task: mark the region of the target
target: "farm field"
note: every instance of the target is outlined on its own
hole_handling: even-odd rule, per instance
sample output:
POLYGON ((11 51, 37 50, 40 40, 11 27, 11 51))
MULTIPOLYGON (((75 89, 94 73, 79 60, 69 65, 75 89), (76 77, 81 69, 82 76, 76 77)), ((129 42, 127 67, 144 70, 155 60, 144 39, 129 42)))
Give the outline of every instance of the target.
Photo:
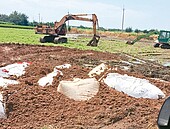
MULTIPOLYGON (((40 35, 35 35, 33 30, 16 29, 8 28, 0 28, 0 65, 1 67, 18 62, 30 62, 30 66, 26 68, 26 73, 20 77, 13 76, 9 78, 18 80, 21 84, 11 85, 4 89, 0 88, 4 95, 11 94, 6 103, 8 118, 6 119, 0 119, 0 128, 9 128, 28 129, 32 128, 51 129, 55 128, 68 129, 157 129, 157 125, 156 122, 159 111, 165 99, 148 99, 131 97, 124 93, 116 91, 116 90, 107 86, 103 81, 99 81, 100 86, 99 91, 94 97, 89 100, 83 101, 76 101, 67 97, 61 93, 57 92, 57 88, 61 80, 71 80, 74 78, 88 78, 88 73, 95 67, 103 63, 107 64, 113 70, 110 72, 115 72, 149 80, 153 84, 162 90, 166 96, 166 99, 170 94, 170 71, 169 67, 164 67, 162 64, 170 62, 170 54, 168 50, 157 48, 158 49, 153 48, 153 41, 144 41, 136 43, 133 46, 125 44, 128 37, 110 36, 112 35, 107 36, 103 33, 101 33, 101 39, 98 47, 92 47, 86 46, 91 37, 79 36, 76 38, 70 38, 68 43, 62 44, 54 44, 50 43, 42 44, 38 43, 40 35), (54 67, 63 64, 71 64, 71 68, 62 70, 63 74, 62 78, 58 76, 54 77, 52 85, 43 87, 38 85, 38 80, 42 77, 53 71, 54 67), (133 63, 140 60, 142 61, 139 63, 133 63), (124 66, 128 67, 130 69, 124 69, 124 66), (128 64, 124 62, 130 62, 128 64)), ((107 76, 105 72, 95 78, 98 80, 103 76, 107 76)))
MULTIPOLYGON (((123 53, 130 54, 137 57, 153 61, 155 61, 162 64, 166 63, 170 61, 170 55, 169 50, 163 49, 165 50, 158 48, 156 49, 152 46, 154 45, 153 40, 143 40, 143 42, 138 42, 132 46, 130 45, 125 44, 127 40, 132 39, 132 41, 135 37, 134 34, 123 34, 119 32, 118 33, 114 32, 100 32, 98 33, 102 36, 101 37, 98 47, 90 47, 85 45, 90 41, 90 40, 92 36, 86 36, 85 32, 81 31, 77 31, 77 30, 70 33, 81 33, 81 35, 79 36, 71 36, 71 38, 69 38, 69 43, 61 44, 46 43, 42 44, 39 42, 39 38, 44 36, 42 35, 38 35, 34 34, 34 30, 28 29, 7 28, 1 28, 0 26, 0 43, 11 43, 28 44, 37 45, 56 46, 62 46, 72 48, 77 48, 83 50, 92 50, 105 52, 118 53, 123 53), (85 34, 85 36, 82 35, 85 34)), ((91 34, 91 31, 87 33, 91 34)))

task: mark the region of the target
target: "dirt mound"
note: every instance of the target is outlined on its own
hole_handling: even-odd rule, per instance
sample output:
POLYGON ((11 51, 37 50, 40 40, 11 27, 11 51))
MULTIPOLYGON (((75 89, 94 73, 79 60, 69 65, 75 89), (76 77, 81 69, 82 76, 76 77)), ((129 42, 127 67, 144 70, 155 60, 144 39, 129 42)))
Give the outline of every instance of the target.
POLYGON ((5 65, 17 62, 31 62, 31 65, 26 70, 26 74, 18 78, 14 77, 10 77, 20 81, 20 84, 8 86, 8 89, 0 89, 4 91, 4 95, 11 94, 8 99, 7 103, 8 115, 8 119, 0 119, 0 127, 3 128, 27 129, 34 128, 56 128, 67 129, 71 128, 78 129, 116 129, 131 129, 129 128, 138 129, 150 129, 148 128, 156 129, 157 127, 156 122, 159 110, 165 99, 160 100, 142 99, 143 98, 138 99, 130 97, 127 95, 110 88, 100 81, 100 88, 98 94, 88 101, 75 101, 57 92, 57 88, 60 80, 70 80, 75 77, 82 78, 88 78, 88 72, 94 67, 104 62, 115 69, 111 72, 117 72, 123 74, 133 75, 133 76, 147 79, 158 87, 168 96, 170 93, 170 83, 162 81, 158 80, 163 79, 170 81, 169 76, 165 79, 163 75, 170 75, 170 70, 160 65, 145 61, 146 63, 129 65, 129 61, 130 57, 123 54, 118 54, 104 53, 92 51, 83 51, 75 49, 70 49, 62 47, 53 47, 37 46, 19 45, 9 44, 11 45, 2 44, 0 47, 0 66, 5 66, 5 65), (55 66, 64 64, 68 63, 72 65, 72 67, 68 69, 63 69, 62 71, 64 75, 63 77, 55 77, 52 86, 42 87, 38 86, 38 80, 50 72, 52 72, 55 66), (129 68, 128 70, 122 70, 125 66, 129 68), (160 79, 153 79, 155 77, 160 79))

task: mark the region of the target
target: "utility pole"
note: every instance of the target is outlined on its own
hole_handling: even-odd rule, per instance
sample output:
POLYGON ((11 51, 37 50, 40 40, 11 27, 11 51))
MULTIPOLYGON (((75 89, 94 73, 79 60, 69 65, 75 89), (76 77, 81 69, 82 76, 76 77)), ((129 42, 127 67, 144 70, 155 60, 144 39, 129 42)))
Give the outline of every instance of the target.
MULTIPOLYGON (((68 21, 68 31, 70 31, 69 20, 68 21)), ((68 14, 69 16, 69 12, 68 10, 68 14)))
POLYGON ((33 18, 33 28, 34 26, 34 16, 33 18))
POLYGON ((40 13, 38 14, 39 16, 39 24, 40 22, 40 13))
POLYGON ((122 33, 124 29, 124 21, 125 13, 125 9, 123 5, 123 9, 122 22, 122 33))

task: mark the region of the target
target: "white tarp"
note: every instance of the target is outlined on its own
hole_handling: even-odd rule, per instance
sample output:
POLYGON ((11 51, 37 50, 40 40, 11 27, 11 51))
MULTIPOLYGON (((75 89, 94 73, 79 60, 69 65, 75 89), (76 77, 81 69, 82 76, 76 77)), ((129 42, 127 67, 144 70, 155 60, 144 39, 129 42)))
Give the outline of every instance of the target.
POLYGON ((137 98, 146 98, 155 99, 164 98, 165 96, 165 94, 158 88, 154 85, 150 84, 148 80, 144 79, 136 78, 132 76, 117 74, 119 73, 109 73, 105 79, 104 80, 105 83, 109 86, 116 89, 117 90, 121 92, 123 92, 129 95, 130 96, 137 98))
POLYGON ((0 87, 6 88, 8 85, 19 84, 19 82, 15 80, 5 79, 1 77, 0 78, 0 87))
POLYGON ((57 76, 58 74, 63 75, 61 71, 54 69, 54 71, 46 75, 46 76, 39 79, 38 84, 41 86, 47 86, 52 85, 53 79, 53 77, 57 76))
POLYGON ((108 70, 108 66, 103 63, 99 65, 94 68, 88 73, 89 77, 93 77, 97 75, 99 75, 105 71, 107 68, 108 70))
POLYGON ((0 70, 0 77, 8 77, 12 75, 16 75, 18 77, 23 75, 24 73, 25 75, 25 68, 29 66, 27 65, 31 64, 27 62, 22 62, 20 63, 16 63, 8 65, 4 67, 1 67, 0 70))
POLYGON ((63 65, 55 66, 54 70, 52 70, 54 71, 50 73, 46 75, 46 76, 39 79, 38 84, 41 86, 47 86, 52 85, 53 81, 53 78, 58 75, 63 76, 63 73, 59 70, 57 69, 64 69, 69 68, 72 66, 69 64, 65 64, 63 65))
POLYGON ((70 68, 72 66, 69 64, 65 64, 63 65, 55 66, 55 69, 63 69, 70 68))
POLYGON ((99 89, 99 82, 94 78, 81 79, 77 78, 72 81, 60 81, 57 91, 63 94, 72 99, 79 101, 88 100, 98 93, 99 89))
POLYGON ((27 62, 22 62, 20 63, 16 63, 8 65, 4 67, 1 67, 0 70, 0 87, 3 87, 4 88, 8 86, 9 85, 15 84, 19 84, 19 82, 15 80, 6 79, 4 79, 9 77, 13 75, 14 75, 18 77, 23 75, 24 73, 25 75, 25 68, 29 66, 27 65, 31 64, 27 62))
POLYGON ((0 118, 6 118, 5 109, 5 105, 3 103, 3 97, 1 92, 0 94, 0 118))

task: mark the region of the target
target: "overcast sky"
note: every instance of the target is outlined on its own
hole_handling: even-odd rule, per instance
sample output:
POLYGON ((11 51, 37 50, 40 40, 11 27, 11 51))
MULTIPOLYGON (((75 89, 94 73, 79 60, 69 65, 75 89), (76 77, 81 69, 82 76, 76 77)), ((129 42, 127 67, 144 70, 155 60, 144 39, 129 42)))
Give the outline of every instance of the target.
MULTIPOLYGON (((24 13, 29 17, 29 22, 34 20, 39 21, 39 15, 40 13, 41 20, 45 22, 48 21, 53 22, 58 21, 65 15, 69 12, 72 14, 79 14, 86 13, 90 14, 94 13, 98 16, 99 22, 99 26, 106 28, 117 28, 121 29, 122 19, 123 5, 125 9, 125 17, 124 28, 128 27, 132 27, 134 29, 142 29, 140 30, 149 29, 159 29, 170 30, 170 7, 169 9, 170 4, 170 0, 0 0, 0 14, 9 14, 15 10, 19 12, 24 13)), ((76 22, 70 21, 70 25, 76 25, 91 26, 91 23, 83 22, 76 22)))

